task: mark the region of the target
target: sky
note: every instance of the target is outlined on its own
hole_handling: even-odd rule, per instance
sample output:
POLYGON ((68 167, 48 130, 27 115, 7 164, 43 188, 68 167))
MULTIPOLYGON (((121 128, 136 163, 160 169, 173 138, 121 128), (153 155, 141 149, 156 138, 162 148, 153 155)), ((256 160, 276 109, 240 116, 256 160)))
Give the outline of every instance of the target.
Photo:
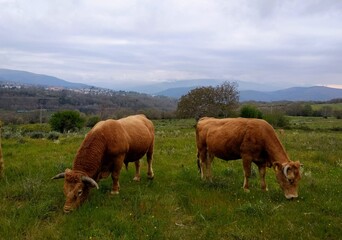
POLYGON ((317 85, 339 85, 342 89, 342 0, 146 0, 0 0, 0 68, 14 69, 55 76, 69 81, 116 88, 177 80, 206 79, 238 80, 255 83, 298 86, 317 85))

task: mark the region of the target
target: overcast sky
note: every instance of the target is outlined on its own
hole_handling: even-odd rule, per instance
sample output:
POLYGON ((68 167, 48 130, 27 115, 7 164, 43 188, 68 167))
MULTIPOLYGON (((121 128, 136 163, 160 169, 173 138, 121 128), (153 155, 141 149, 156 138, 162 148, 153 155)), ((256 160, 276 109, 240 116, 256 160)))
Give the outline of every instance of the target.
POLYGON ((110 84, 120 86, 131 84, 151 83, 168 80, 210 78, 265 83, 286 83, 297 86, 342 84, 342 0, 177 0, 16 0, 0 0, 0 68, 22 70, 51 75, 70 81, 92 84, 110 84))

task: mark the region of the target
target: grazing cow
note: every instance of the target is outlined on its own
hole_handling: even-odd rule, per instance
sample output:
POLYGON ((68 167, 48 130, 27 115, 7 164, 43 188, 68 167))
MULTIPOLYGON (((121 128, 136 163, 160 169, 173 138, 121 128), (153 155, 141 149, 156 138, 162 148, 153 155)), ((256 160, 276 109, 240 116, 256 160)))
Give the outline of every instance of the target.
POLYGON ((148 168, 147 174, 149 179, 153 179, 154 175, 152 167, 154 140, 154 127, 152 122, 143 115, 135 115, 117 120, 108 120, 97 123, 86 136, 78 151, 73 163, 72 170, 68 169, 52 178, 52 179, 65 178, 64 185, 64 193, 66 197, 66 201, 64 207, 64 212, 69 212, 75 209, 83 203, 87 197, 91 187, 99 188, 97 182, 102 178, 108 177, 110 173, 113 181, 111 194, 119 194, 119 174, 124 163, 127 167, 128 162, 134 162, 136 169, 134 180, 140 181, 140 166, 139 159, 146 154, 147 158, 148 168))
POLYGON ((200 169, 202 179, 206 178, 211 181, 211 164, 215 156, 224 160, 231 160, 242 159, 244 171, 244 182, 243 187, 246 192, 249 192, 248 179, 251 174, 251 163, 254 162, 258 167, 261 180, 261 188, 266 191, 267 189, 265 179, 266 167, 273 167, 275 171, 277 180, 284 193, 286 198, 290 199, 298 197, 297 189, 300 178, 300 164, 297 160, 296 162, 290 161, 280 141, 271 125, 264 120, 256 119, 234 118, 219 119, 204 117, 198 121, 196 128, 197 157, 198 165, 200 169))

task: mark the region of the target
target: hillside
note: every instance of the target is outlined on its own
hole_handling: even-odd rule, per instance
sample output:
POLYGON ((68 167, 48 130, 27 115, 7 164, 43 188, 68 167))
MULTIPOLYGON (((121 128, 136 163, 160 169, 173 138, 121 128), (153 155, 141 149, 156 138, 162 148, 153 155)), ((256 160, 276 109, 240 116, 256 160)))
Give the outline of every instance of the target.
MULTIPOLYGON (((320 86, 282 88, 278 88, 283 85, 278 85, 255 83, 234 80, 238 85, 238 89, 240 92, 240 101, 263 101, 267 102, 288 100, 286 101, 326 101, 338 98, 342 98, 342 89, 337 89, 320 86)), ((155 96, 159 96, 170 97, 174 99, 178 99, 193 89, 200 86, 216 86, 222 84, 223 80, 211 79, 193 79, 191 80, 166 81, 148 85, 143 85, 130 89, 126 89, 126 93, 132 91, 155 96)), ((4 83, 11 82, 33 86, 58 87, 68 89, 87 89, 91 88, 100 91, 105 90, 102 88, 92 87, 86 84, 72 83, 56 77, 22 71, 4 69, 0 69, 0 82, 4 83)), ((119 91, 107 90, 113 92, 123 92, 121 88, 119 91)))
POLYGON ((267 102, 274 101, 281 101, 285 100, 292 101, 327 101, 333 99, 342 98, 342 89, 338 89, 325 87, 321 86, 316 86, 312 87, 295 87, 271 92, 251 91, 253 90, 245 91, 240 91, 240 101, 263 101, 267 102))
MULTIPOLYGON (((251 101, 262 101, 266 102, 287 100, 288 101, 326 101, 338 98, 342 98, 342 89, 338 89, 325 87, 321 86, 315 86, 313 87, 297 87, 289 88, 281 90, 273 91, 267 91, 245 90, 240 90, 240 102, 251 101)), ((182 96, 186 94, 190 91, 196 87, 181 87, 179 88, 172 88, 156 93, 158 95, 166 96, 178 99, 182 96)))
POLYGON ((12 82, 20 84, 35 85, 45 86, 56 87, 62 87, 75 89, 80 88, 91 87, 87 85, 79 83, 74 83, 70 82, 51 76, 40 74, 31 73, 31 72, 22 71, 6 69, 0 69, 0 81, 3 82, 12 82))
POLYGON ((0 88, 0 118, 4 123, 27 122, 39 122, 43 110, 43 121, 47 121, 50 114, 56 111, 69 109, 76 110, 88 115, 99 115, 102 119, 113 118, 118 118, 133 114, 142 113, 153 119, 163 118, 167 118, 173 115, 177 105, 177 100, 161 96, 151 96, 146 94, 142 94, 134 92, 114 91, 99 91, 97 88, 84 90, 50 90, 45 88, 29 86, 21 87, 20 86, 9 88, 0 88))

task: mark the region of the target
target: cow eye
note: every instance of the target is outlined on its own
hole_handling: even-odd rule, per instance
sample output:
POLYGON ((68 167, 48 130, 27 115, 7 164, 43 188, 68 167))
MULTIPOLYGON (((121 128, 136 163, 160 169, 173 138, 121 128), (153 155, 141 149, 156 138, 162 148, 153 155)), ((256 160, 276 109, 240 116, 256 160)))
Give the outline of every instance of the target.
POLYGON ((78 190, 78 196, 81 196, 83 192, 83 190, 78 190))

